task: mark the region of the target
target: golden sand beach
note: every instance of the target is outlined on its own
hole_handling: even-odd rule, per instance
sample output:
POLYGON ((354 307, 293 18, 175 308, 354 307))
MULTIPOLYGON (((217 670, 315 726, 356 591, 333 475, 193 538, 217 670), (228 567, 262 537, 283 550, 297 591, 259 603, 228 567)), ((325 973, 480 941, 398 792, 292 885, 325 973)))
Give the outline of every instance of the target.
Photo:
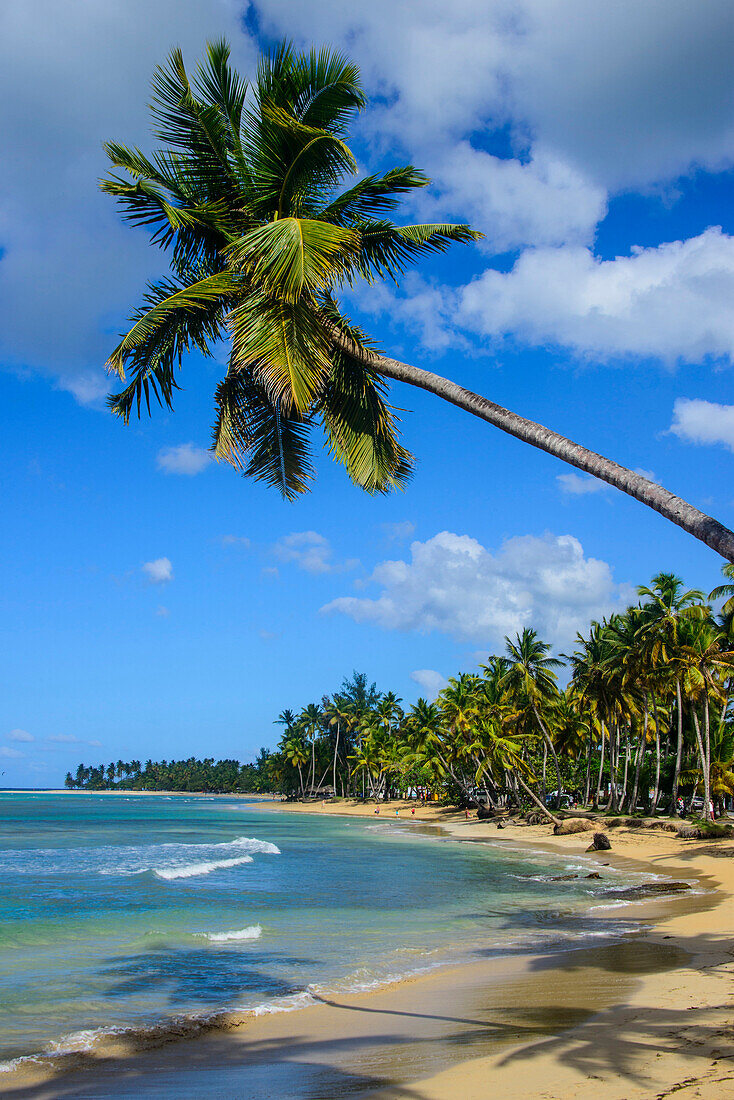
MULTIPOLYGON (((673 834, 621 828, 610 832, 612 852, 596 853, 600 865, 634 862, 635 868, 693 883, 701 889, 653 900, 629 901, 606 913, 610 926, 621 917, 642 922, 645 931, 611 947, 593 944, 552 956, 526 954, 444 969, 368 993, 343 996, 289 1013, 231 1016, 214 1029, 182 1041, 146 1041, 144 1050, 133 1039, 112 1040, 89 1056, 76 1056, 54 1075, 28 1067, 0 1083, 1 1093, 19 1098, 134 1096, 142 1081, 158 1080, 166 1097, 165 1084, 185 1062, 189 1075, 200 1069, 210 1082, 213 1069, 239 1084, 240 1096, 278 1095, 281 1074, 299 1072, 306 1095, 321 1098, 352 1095, 411 1100, 481 1100, 491 1096, 511 1100, 663 1100, 717 1100, 734 1095, 734 941, 734 843, 683 841, 673 834)), ((409 818, 443 829, 458 841, 527 846, 576 856, 587 849, 589 833, 554 837, 548 825, 498 827, 434 806, 419 807, 413 816, 407 803, 382 803, 379 816, 409 818)), ((262 813, 311 813, 374 816, 374 805, 338 803, 308 804, 262 803, 262 813)))

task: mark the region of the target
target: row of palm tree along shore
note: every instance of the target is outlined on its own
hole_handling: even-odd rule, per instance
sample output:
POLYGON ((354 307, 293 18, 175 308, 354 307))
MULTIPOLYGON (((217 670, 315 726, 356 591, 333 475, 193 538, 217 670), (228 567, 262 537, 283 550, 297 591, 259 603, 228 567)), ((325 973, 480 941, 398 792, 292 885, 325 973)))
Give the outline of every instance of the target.
MULTIPOLYGON (((729 703, 734 675, 734 583, 726 583, 709 594, 708 600, 726 600, 716 616, 702 591, 685 589, 680 578, 663 572, 638 589, 639 603, 577 635, 573 653, 558 659, 532 629, 526 628, 476 672, 451 678, 433 703, 421 698, 406 711, 394 692, 381 693, 361 672, 344 681, 340 690, 297 712, 285 710, 277 717, 284 730, 276 751, 262 750, 254 764, 199 759, 78 767, 76 776, 66 775, 69 788, 277 792, 288 798, 334 796, 380 799, 420 795, 459 805, 484 804, 488 809, 533 804, 553 819, 552 809, 567 801, 617 813, 700 812, 705 819, 722 813, 734 792, 734 715, 729 703), (557 671, 565 666, 571 673, 566 688, 559 687, 557 671)), ((734 581, 734 565, 725 565, 726 580, 734 581)))
MULTIPOLYGON (((359 673, 344 682, 341 691, 296 713, 285 709, 277 719, 285 728, 278 749, 264 760, 269 788, 294 797, 319 797, 325 793, 378 799, 420 793, 462 805, 483 803, 490 807, 534 803, 542 810, 560 805, 565 791, 578 803, 613 812, 687 812, 700 807, 704 818, 723 811, 734 790, 734 720, 729 703, 734 673, 734 583, 713 590, 708 599, 726 599, 721 615, 715 616, 701 591, 684 589, 679 577, 662 573, 638 590, 641 602, 577 635, 574 651, 563 660, 550 655, 550 648, 531 628, 506 641, 504 654, 490 657, 479 674, 463 673, 451 679, 432 704, 422 697, 405 712, 393 692, 381 693, 359 673), (557 672, 565 663, 571 672, 567 687, 559 688, 557 672)), ((734 566, 723 567, 727 578, 734 581, 734 566)))

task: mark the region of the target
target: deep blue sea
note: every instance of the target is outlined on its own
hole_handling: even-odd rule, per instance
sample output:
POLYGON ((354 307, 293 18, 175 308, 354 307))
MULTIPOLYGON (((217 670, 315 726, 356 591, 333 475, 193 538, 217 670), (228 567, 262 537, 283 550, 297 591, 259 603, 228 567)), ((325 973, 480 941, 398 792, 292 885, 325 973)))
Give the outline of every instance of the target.
POLYGON ((635 881, 635 875, 606 868, 603 881, 554 881, 554 876, 599 866, 589 858, 573 859, 449 839, 413 820, 340 818, 281 813, 241 798, 0 793, 0 1057, 6 1066, 19 1057, 89 1048, 101 1029, 155 1026, 182 1015, 206 1016, 227 1009, 283 1010, 309 1002, 310 994, 363 989, 445 963, 470 960, 474 953, 567 944, 605 931, 601 915, 606 889, 635 881))

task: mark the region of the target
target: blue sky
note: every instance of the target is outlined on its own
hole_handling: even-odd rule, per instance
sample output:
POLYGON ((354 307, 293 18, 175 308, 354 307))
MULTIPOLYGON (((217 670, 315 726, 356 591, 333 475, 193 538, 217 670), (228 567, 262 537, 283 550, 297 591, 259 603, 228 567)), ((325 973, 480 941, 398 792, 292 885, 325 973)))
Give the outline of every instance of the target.
POLYGON ((202 754, 248 757, 277 738, 276 713, 316 700, 357 667, 410 702, 500 646, 505 633, 533 624, 562 651, 588 621, 621 606, 656 570, 672 570, 706 590, 718 582, 720 563, 711 551, 638 504, 423 393, 395 387, 407 444, 419 460, 407 492, 376 500, 360 494, 323 455, 313 493, 292 505, 207 459, 212 394, 221 365, 194 359, 186 365, 175 410, 125 427, 104 411, 104 360, 143 284, 162 268, 144 235, 123 226, 94 182, 104 172, 103 139, 147 144, 146 100, 151 69, 177 41, 193 62, 206 38, 226 33, 243 70, 279 35, 345 47, 361 65, 372 104, 355 129, 354 150, 365 172, 412 160, 436 181, 404 217, 467 220, 487 234, 483 245, 429 261, 395 290, 358 289, 347 308, 395 356, 430 367, 657 480, 734 527, 732 359, 734 352, 734 84, 729 3, 557 3, 553 0, 357 3, 216 0, 55 4, 33 0, 0 13, 3 145, 13 153, 0 168, 0 406, 3 421, 2 633, 5 679, 0 705, 0 785, 54 785, 78 762, 202 754))

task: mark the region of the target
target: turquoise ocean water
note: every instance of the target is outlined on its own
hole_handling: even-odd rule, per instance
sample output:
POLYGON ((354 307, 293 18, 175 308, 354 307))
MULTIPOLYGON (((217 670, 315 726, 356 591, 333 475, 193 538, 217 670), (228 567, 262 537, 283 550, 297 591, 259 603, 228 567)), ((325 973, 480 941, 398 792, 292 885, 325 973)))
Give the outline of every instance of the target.
MULTIPOLYGON (((0 794, 0 1059, 6 1068, 18 1057, 90 1049, 101 1030, 158 1026, 177 1016, 204 1017, 227 1009, 284 1010, 308 1003, 311 994, 367 988, 441 964, 536 947, 563 946, 610 934, 602 918, 609 889, 637 881, 634 875, 605 867, 603 880, 555 880, 555 876, 592 870, 592 859, 571 859, 447 839, 411 820, 339 818, 276 813, 240 798, 36 794, 0 794)), ((615 924, 616 936, 633 927, 615 924)))

